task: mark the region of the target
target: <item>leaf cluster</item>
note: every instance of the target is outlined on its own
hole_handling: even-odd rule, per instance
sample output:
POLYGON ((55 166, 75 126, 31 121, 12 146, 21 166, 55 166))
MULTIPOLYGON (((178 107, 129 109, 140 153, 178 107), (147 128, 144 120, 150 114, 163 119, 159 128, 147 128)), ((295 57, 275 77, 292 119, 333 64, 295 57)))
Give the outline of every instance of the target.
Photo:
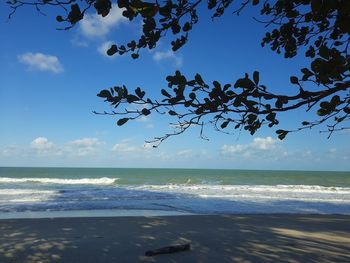
MULTIPOLYGON (((123 16, 131 21, 141 17, 143 30, 138 39, 131 40, 126 44, 113 44, 107 51, 108 56, 130 54, 133 59, 139 58, 141 49, 152 49, 156 47, 159 40, 170 34, 172 50, 176 51, 188 42, 190 32, 200 19, 199 10, 207 9, 212 14, 212 18, 218 19, 229 10, 238 15, 248 8, 259 9, 260 17, 255 19, 266 26, 267 31, 261 42, 262 47, 269 46, 271 50, 289 59, 301 54, 310 60, 309 65, 301 65, 299 76, 290 76, 291 91, 283 94, 271 93, 266 86, 261 84, 260 75, 257 71, 226 84, 217 80, 207 84, 199 73, 189 80, 179 71, 166 78, 169 87, 160 91, 162 99, 146 98, 145 93, 140 87, 131 92, 124 86, 103 90, 98 94, 114 107, 114 111, 101 114, 126 115, 116 123, 123 126, 128 120, 146 116, 155 111, 162 114, 166 114, 176 119, 175 132, 155 139, 155 141, 160 142, 172 135, 180 134, 192 126, 201 126, 201 136, 205 124, 212 124, 217 130, 238 129, 247 130, 251 135, 265 125, 271 128, 279 124, 279 113, 303 108, 307 111, 315 112, 316 119, 312 121, 302 121, 301 126, 293 130, 278 129, 276 133, 280 139, 284 139, 288 133, 324 124, 329 136, 335 131, 350 128, 344 125, 349 121, 350 85, 350 58, 349 54, 350 34, 350 0, 242 0, 238 1, 228 0, 169 0, 163 1, 117 0, 118 8, 123 8, 123 16), (128 110, 126 105, 135 105, 142 110, 128 110)), ((13 0, 7 2, 11 9, 10 18, 19 7, 27 5, 34 6, 40 13, 42 8, 48 6, 62 8, 66 14, 55 17, 57 21, 66 25, 63 29, 69 29, 83 19, 87 10, 94 9, 97 14, 106 17, 113 7, 111 0, 37 0, 27 1, 13 0)))

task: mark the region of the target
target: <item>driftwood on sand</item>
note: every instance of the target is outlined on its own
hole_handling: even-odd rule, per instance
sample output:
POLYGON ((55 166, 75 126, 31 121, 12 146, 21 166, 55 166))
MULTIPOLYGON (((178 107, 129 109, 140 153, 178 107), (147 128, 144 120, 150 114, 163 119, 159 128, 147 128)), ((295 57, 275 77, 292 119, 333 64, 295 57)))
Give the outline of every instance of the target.
POLYGON ((160 254, 167 254, 184 251, 190 250, 191 246, 190 243, 186 243, 186 244, 173 245, 160 248, 152 250, 149 250, 145 252, 145 256, 154 256, 160 254))

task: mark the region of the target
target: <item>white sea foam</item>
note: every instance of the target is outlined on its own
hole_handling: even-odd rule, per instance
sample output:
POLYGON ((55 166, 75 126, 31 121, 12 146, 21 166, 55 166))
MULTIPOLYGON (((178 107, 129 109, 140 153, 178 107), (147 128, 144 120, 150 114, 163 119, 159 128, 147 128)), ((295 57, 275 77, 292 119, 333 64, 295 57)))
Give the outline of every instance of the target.
POLYGON ((265 185, 214 185, 200 184, 196 185, 182 184, 168 184, 164 185, 148 185, 132 186, 131 188, 143 190, 156 191, 169 191, 189 193, 200 192, 223 192, 221 191, 230 192, 235 192, 239 191, 254 192, 287 193, 317 193, 324 194, 328 193, 333 194, 333 193, 342 194, 350 194, 350 188, 342 187, 330 187, 314 185, 271 185, 273 186, 265 185))
POLYGON ((236 199, 237 200, 253 200, 270 201, 268 200, 285 201, 289 200, 292 201, 297 201, 318 202, 323 202, 325 201, 335 203, 340 202, 344 202, 349 203, 350 201, 345 199, 339 198, 334 198, 330 199, 313 197, 307 196, 309 197, 281 196, 276 196, 258 195, 240 194, 226 195, 222 195, 218 194, 218 195, 213 194, 209 195, 205 194, 200 194, 199 197, 204 198, 208 198, 206 199, 212 198, 232 200, 236 199))
MULTIPOLYGON (((86 179, 59 179, 37 178, 41 184, 31 184, 31 178, 24 178, 29 185, 21 184, 19 188, 9 187, 0 190, 0 212, 31 211, 54 211, 77 210, 112 209, 156 209, 170 211, 178 211, 194 213, 304 213, 308 212, 319 213, 341 213, 350 214, 350 188, 342 187, 329 187, 313 185, 278 185, 274 186, 260 185, 219 185, 197 184, 135 185, 109 185, 116 180, 109 178, 87 179, 89 183, 83 183, 86 179)), ((10 178, 9 184, 18 183, 10 178)), ((2 187, 7 186, 3 183, 2 187)))
POLYGON ((0 180, 0 184, 13 183, 33 183, 54 184, 65 184, 72 185, 76 184, 93 185, 107 185, 116 183, 116 181, 120 178, 109 178, 105 177, 99 178, 89 178, 73 179, 69 179, 47 178, 17 178, 1 177, 0 180))
POLYGON ((339 203, 350 204, 350 188, 340 187, 329 187, 313 185, 278 185, 274 186, 260 185, 189 185, 170 184, 166 185, 151 185, 131 186, 127 188, 142 191, 157 192, 161 192, 178 195, 189 195, 194 198, 213 199, 224 201, 241 201, 264 202, 289 201, 312 202, 339 203))
POLYGON ((0 189, 0 204, 17 203, 41 202, 46 202, 53 199, 54 198, 58 195, 58 191, 53 190, 49 190, 27 189, 0 189))
POLYGON ((16 195, 21 195, 42 194, 53 194, 57 192, 53 190, 47 190, 29 189, 0 189, 0 196, 7 195, 7 196, 16 195))

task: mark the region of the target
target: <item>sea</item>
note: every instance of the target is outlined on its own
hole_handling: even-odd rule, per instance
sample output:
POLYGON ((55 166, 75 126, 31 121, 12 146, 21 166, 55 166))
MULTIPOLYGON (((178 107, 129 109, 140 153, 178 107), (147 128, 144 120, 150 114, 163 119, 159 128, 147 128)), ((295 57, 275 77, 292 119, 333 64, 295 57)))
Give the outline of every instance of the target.
POLYGON ((289 213, 294 214, 350 214, 350 172, 242 170, 188 169, 137 169, 115 168, 14 168, 0 167, 0 218, 15 218, 65 216, 77 216, 144 215, 221 214, 289 213))

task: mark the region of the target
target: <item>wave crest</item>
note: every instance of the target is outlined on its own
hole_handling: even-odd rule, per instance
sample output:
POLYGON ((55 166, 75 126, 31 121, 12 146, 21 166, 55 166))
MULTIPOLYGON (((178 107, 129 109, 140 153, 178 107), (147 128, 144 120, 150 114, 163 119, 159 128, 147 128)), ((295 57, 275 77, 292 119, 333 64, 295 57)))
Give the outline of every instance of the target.
POLYGON ((110 178, 106 177, 98 178, 91 178, 69 179, 47 178, 15 178, 4 177, 0 178, 0 183, 6 184, 7 183, 32 183, 53 184, 64 184, 73 185, 77 184, 90 185, 108 185, 116 183, 116 181, 120 178, 110 178))

